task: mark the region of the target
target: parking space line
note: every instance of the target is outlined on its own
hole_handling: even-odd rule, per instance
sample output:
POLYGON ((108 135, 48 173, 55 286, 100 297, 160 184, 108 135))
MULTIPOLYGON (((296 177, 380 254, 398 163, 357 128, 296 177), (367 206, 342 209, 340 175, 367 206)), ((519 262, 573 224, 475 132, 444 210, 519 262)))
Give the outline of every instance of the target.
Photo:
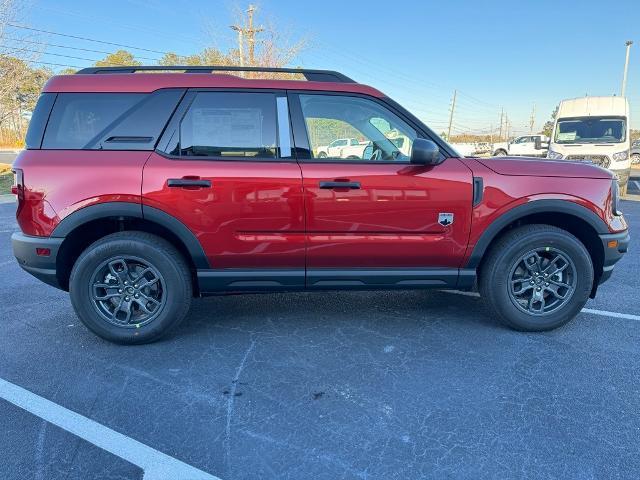
MULTIPOLYGON (((631 320, 640 321, 640 315, 636 315, 595 309, 583 308, 580 312, 591 314, 610 317, 626 319, 631 320)), ((480 294, 476 292, 455 290, 439 290, 442 292, 455 294, 460 295, 481 298, 480 294)))
POLYGON ((631 320, 640 321, 640 315, 637 315, 621 313, 608 311, 592 309, 586 308, 582 308, 581 312, 598 315, 631 320))
POLYGON ((143 480, 220 480, 219 478, 204 472, 94 421, 3 379, 0 379, 0 397, 18 407, 94 445, 139 467, 144 471, 143 480))

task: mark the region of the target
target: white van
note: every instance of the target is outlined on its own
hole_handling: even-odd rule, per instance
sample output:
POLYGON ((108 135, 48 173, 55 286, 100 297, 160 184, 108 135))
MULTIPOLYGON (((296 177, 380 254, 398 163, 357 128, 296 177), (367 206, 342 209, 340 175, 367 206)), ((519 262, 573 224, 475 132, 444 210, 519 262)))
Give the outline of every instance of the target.
POLYGON ((584 97, 561 101, 556 117, 547 155, 548 159, 561 159, 583 161, 588 161, 610 170, 616 175, 622 194, 626 193, 631 163, 630 156, 630 137, 629 104, 625 97, 584 97))

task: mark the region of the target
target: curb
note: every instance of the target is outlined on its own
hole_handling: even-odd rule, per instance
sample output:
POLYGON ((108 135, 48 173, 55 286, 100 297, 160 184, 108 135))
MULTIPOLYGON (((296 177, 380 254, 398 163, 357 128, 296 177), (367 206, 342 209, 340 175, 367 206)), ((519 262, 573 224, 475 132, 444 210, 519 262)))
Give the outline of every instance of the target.
POLYGON ((0 195, 0 204, 13 203, 17 202, 16 201, 16 197, 12 194, 3 194, 5 195, 0 195))

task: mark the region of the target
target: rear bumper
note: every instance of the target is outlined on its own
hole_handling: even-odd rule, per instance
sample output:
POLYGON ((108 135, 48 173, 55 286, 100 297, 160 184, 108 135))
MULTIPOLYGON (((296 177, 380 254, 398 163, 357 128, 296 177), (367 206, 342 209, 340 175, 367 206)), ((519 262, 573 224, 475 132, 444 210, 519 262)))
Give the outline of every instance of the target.
POLYGON ((56 260, 59 248, 64 238, 37 237, 29 236, 19 232, 15 232, 11 237, 14 256, 23 269, 35 277, 44 282, 57 288, 61 288, 56 275, 56 260), (38 255, 35 249, 49 249, 50 253, 48 256, 38 255))
POLYGON ((615 265, 627 251, 630 240, 630 236, 628 230, 622 232, 613 234, 604 234, 599 236, 603 244, 604 254, 603 271, 599 281, 600 285, 610 278, 615 265), (609 245, 610 242, 617 242, 615 246, 611 247, 609 245))

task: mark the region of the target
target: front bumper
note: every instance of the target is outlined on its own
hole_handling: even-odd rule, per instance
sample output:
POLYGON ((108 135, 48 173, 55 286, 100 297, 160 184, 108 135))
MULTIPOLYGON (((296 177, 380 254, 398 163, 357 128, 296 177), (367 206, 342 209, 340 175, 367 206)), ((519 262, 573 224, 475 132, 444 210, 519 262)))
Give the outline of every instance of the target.
POLYGON ((628 250, 628 246, 630 241, 630 236, 628 230, 622 232, 613 234, 603 234, 599 236, 603 244, 604 254, 603 270, 598 283, 602 284, 611 277, 615 263, 619 261, 628 250))
POLYGON ((19 232, 14 232, 11 237, 14 256, 23 269, 35 277, 44 282, 57 288, 61 288, 56 275, 56 260, 59 248, 64 238, 37 237, 25 235, 19 232), (38 255, 37 249, 47 249, 50 251, 49 255, 38 255))

